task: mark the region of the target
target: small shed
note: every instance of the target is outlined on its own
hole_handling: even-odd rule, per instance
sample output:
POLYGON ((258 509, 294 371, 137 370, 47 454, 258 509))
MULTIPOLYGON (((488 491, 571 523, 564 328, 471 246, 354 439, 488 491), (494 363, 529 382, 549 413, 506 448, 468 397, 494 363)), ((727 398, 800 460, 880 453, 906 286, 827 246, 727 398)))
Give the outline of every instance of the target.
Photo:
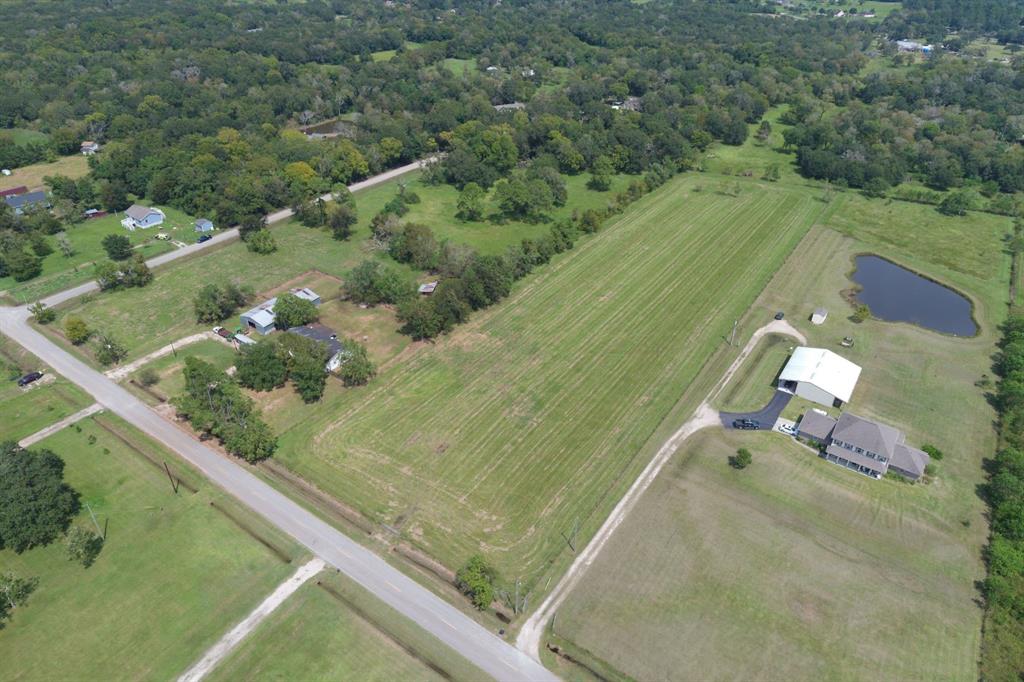
POLYGON ((195 221, 194 226, 196 232, 201 233, 205 233, 210 232, 214 230, 214 226, 212 222, 208 219, 204 218, 200 218, 195 221))
POLYGON ((433 281, 419 285, 418 292, 422 295, 431 295, 435 291, 439 281, 433 281))
POLYGON ((826 321, 828 314, 827 309, 819 307, 813 311, 810 320, 813 324, 817 325, 821 325, 826 321))

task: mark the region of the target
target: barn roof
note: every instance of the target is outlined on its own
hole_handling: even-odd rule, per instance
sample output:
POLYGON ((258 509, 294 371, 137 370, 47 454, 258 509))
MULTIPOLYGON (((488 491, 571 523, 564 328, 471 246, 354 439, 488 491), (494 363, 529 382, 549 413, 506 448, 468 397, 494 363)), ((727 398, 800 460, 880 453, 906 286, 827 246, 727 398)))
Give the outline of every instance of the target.
POLYGON ((802 382, 811 384, 844 402, 848 402, 859 378, 861 367, 826 349, 797 347, 779 377, 780 381, 802 382))

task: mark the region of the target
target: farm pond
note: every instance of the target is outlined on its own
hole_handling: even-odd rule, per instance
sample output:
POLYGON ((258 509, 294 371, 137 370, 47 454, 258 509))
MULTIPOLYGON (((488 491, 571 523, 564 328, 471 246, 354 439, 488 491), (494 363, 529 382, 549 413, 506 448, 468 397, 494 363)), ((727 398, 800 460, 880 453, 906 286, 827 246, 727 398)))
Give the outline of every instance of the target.
POLYGON ((873 317, 886 321, 908 322, 938 332, 960 336, 973 336, 979 331, 972 315, 972 304, 967 298, 952 289, 876 255, 865 254, 855 257, 856 268, 851 277, 860 287, 855 300, 868 306, 873 317))

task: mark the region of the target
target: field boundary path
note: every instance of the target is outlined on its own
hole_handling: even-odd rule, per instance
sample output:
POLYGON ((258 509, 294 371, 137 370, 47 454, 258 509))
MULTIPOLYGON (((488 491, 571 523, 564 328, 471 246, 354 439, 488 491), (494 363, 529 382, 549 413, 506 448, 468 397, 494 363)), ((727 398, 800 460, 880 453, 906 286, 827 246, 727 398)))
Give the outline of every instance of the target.
POLYGON ((91 415, 102 411, 103 407, 98 402, 93 404, 75 413, 20 440, 18 445, 23 448, 29 447, 66 427, 75 423, 91 415))
MULTIPOLYGON (((148 267, 152 269, 221 244, 236 240, 239 236, 238 228, 236 227, 221 232, 203 243, 190 244, 170 252, 157 256, 146 261, 148 267)), ((438 157, 428 157, 349 185, 348 189, 353 193, 388 181, 413 171, 420 169, 438 157)), ((52 307, 81 296, 99 290, 95 281, 90 281, 40 299, 46 306, 52 307)), ((269 214, 265 218, 268 225, 288 219, 294 215, 294 211, 289 207, 269 214)), ((319 197, 325 201, 330 201, 333 197, 329 193, 319 197)))
POLYGON ((219 340, 221 337, 211 331, 204 331, 182 338, 125 365, 106 371, 104 375, 115 381, 119 381, 151 361, 155 360, 170 354, 177 349, 205 340, 219 340))
POLYGON ((289 597, 303 585, 322 571, 326 564, 320 559, 312 559, 297 570, 294 574, 281 584, 243 620, 222 637, 215 645, 208 650, 198 662, 178 678, 178 682, 199 682, 236 648, 238 644, 266 619, 289 597))
POLYGON ((538 682, 559 679, 533 657, 519 650, 445 600, 403 573, 368 548, 353 540, 251 472, 249 467, 210 448, 151 409, 136 396, 57 345, 31 326, 27 307, 0 308, 0 332, 26 348, 59 373, 94 397, 99 403, 193 465, 210 480, 331 565, 495 679, 512 681, 529 680, 538 682))
POLYGON ((698 407, 694 413, 658 450, 652 459, 640 474, 584 549, 579 553, 566 572, 538 608, 522 626, 516 640, 517 648, 538 660, 541 638, 548 622, 594 561, 609 539, 645 491, 656 478, 665 464, 687 438, 701 429, 721 424, 719 413, 711 407, 711 403, 734 375, 762 337, 771 333, 788 335, 806 344, 806 337, 785 320, 774 320, 755 331, 739 355, 726 371, 707 397, 698 407))

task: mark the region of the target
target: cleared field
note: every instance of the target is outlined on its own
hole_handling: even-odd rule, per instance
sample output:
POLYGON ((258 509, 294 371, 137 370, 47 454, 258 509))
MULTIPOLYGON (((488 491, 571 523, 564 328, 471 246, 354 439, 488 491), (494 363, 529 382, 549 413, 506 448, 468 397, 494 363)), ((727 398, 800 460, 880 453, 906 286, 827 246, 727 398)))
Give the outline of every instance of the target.
POLYGON ((0 130, 0 138, 8 138, 16 144, 21 145, 32 143, 43 143, 50 139, 48 135, 39 131, 23 128, 9 128, 0 130))
POLYGON ((450 566, 459 566, 472 552, 484 550, 506 575, 533 579, 567 548, 561 534, 571 532, 574 519, 601 518, 637 465, 636 454, 743 311, 815 219, 822 205, 797 191, 764 191, 751 183, 739 198, 693 192, 693 178, 680 178, 642 200, 606 229, 519 286, 508 302, 478 316, 435 345, 418 344, 391 365, 366 389, 330 391, 320 405, 277 404, 265 414, 282 436, 277 459, 375 520, 401 528, 404 537, 450 566))
POLYGON ((390 682, 394 680, 478 680, 487 677, 437 640, 339 574, 328 571, 305 585, 291 597, 209 676, 210 681, 247 679, 332 680, 350 680, 390 682))
POLYGON ((923 510, 908 486, 868 479, 823 462, 805 448, 777 435, 728 433, 716 430, 699 432, 666 468, 606 547, 557 617, 555 630, 635 679, 784 679, 789 680, 974 679, 980 633, 976 591, 977 555, 956 536, 960 533, 923 510), (726 459, 743 445, 754 453, 753 465, 742 471, 732 470, 726 459))
MULTIPOLYGON (((42 443, 65 459, 67 481, 80 492, 103 525, 109 520, 107 543, 95 564, 87 569, 68 561, 61 542, 18 555, 8 550, 0 553, 0 570, 39 578, 39 586, 26 607, 17 610, 0 637, 0 678, 7 680, 104 679, 173 679, 295 570, 218 509, 224 509, 287 557, 298 558, 301 554, 295 546, 192 473, 184 471, 174 458, 123 422, 107 416, 83 420, 79 429, 67 428, 42 443), (142 452, 160 462, 165 459, 198 494, 183 486, 174 494, 164 471, 145 459, 142 452), (131 447, 101 426, 115 428, 132 443, 131 447)), ((92 526, 87 510, 77 522, 92 526)))
MULTIPOLYGON (((997 325, 1004 317, 1010 264, 1002 243, 1011 221, 981 214, 948 223, 912 204, 873 202, 843 193, 821 221, 846 233, 823 227, 812 228, 739 324, 742 339, 781 309, 812 345, 833 349, 864 367, 848 410, 900 427, 911 445, 936 444, 945 454, 931 483, 912 485, 890 480, 873 481, 826 462, 777 434, 700 434, 683 447, 621 527, 557 616, 555 633, 586 658, 590 651, 621 672, 642 679, 962 679, 975 677, 981 619, 974 582, 982 577, 981 550, 987 536, 987 519, 976 487, 985 479, 981 462, 995 450, 994 414, 978 381, 990 370, 997 325), (982 333, 971 339, 946 336, 907 324, 848 320, 852 309, 839 292, 848 287, 855 254, 875 252, 959 289, 971 297, 982 333), (742 444, 754 453, 754 464, 742 473, 729 470, 726 459, 742 444), (819 328, 806 320, 817 305, 830 309, 828 321, 819 328), (844 336, 855 337, 853 349, 838 346, 844 336)), ((785 349, 761 344, 722 395, 725 400, 757 403, 771 392, 765 381, 784 363, 785 349)), ((794 400, 784 416, 796 418, 808 404, 794 400)))
MULTIPOLYGON (((58 247, 56 236, 48 236, 47 240, 54 252, 43 258, 41 275, 26 282, 17 282, 9 277, 0 277, 0 291, 19 303, 30 302, 66 288, 80 284, 92 278, 94 262, 108 258, 102 246, 102 239, 110 234, 123 234, 130 239, 137 252, 147 259, 176 248, 168 241, 155 240, 158 229, 127 231, 119 222, 122 216, 110 215, 98 219, 85 221, 69 227, 66 234, 74 250, 73 256, 65 257, 58 247)), ((166 231, 177 239, 191 243, 194 239, 194 233, 190 234, 192 219, 175 209, 163 208, 167 214, 166 231)))
POLYGON ((89 169, 86 155, 77 154, 60 158, 52 163, 40 163, 13 169, 11 176, 0 176, 0 190, 16 187, 23 185, 32 189, 44 186, 43 178, 47 176, 62 175, 73 178, 81 177, 87 174, 89 169))

